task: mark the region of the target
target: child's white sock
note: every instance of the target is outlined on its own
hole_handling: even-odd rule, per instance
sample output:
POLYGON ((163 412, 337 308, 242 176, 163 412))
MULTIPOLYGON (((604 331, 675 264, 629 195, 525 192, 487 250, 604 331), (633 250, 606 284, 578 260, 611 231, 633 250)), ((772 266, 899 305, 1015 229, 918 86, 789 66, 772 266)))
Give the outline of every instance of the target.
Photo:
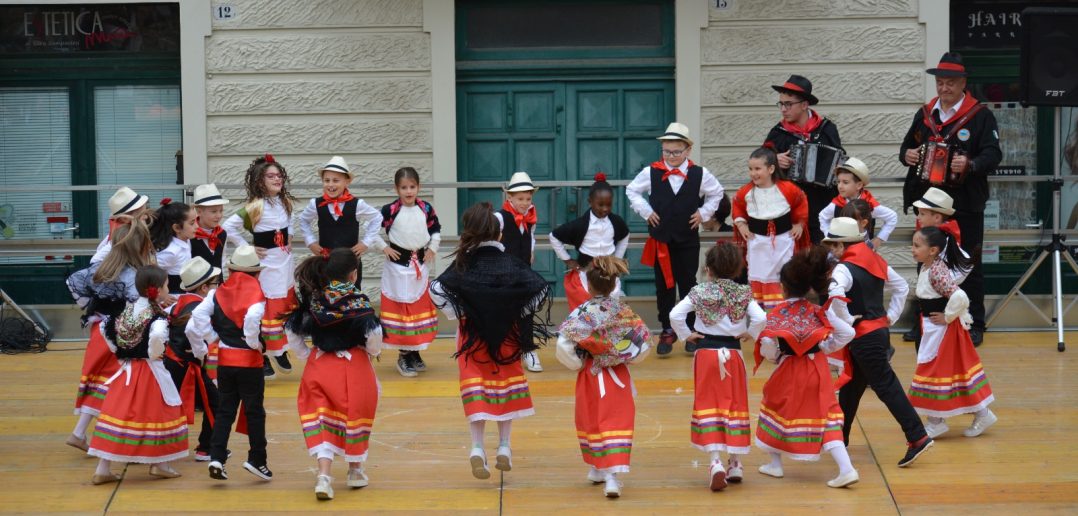
POLYGON ((93 418, 93 415, 84 413, 80 415, 78 421, 72 433, 76 437, 81 439, 85 439, 87 428, 88 430, 89 425, 93 418))
POLYGON ((945 420, 944 418, 932 416, 927 416, 927 420, 930 424, 937 425, 938 425, 944 422, 945 420))
POLYGON ((510 439, 512 422, 510 419, 506 421, 498 421, 499 439, 499 446, 508 447, 510 443, 510 439))
POLYGON ((977 417, 987 417, 991 412, 987 407, 982 409, 975 413, 976 418, 977 417))
POLYGON ((853 470, 852 464, 846 448, 840 445, 841 446, 835 446, 830 449, 830 454, 838 466, 840 475, 845 474, 853 470))
POLYGON ((773 452, 769 453, 771 460, 770 465, 775 468, 782 468, 782 459, 781 454, 773 452))
POLYGON ((711 463, 721 462, 721 457, 720 452, 716 451, 710 453, 710 459, 711 463))
POLYGON ((318 452, 316 458, 319 460, 326 459, 332 462, 334 458, 334 454, 332 451, 323 449, 318 452))
POLYGON ((485 420, 478 420, 470 423, 470 428, 473 446, 473 448, 477 448, 481 449, 485 447, 483 443, 484 439, 485 420))
POLYGON ((729 455, 728 453, 728 462, 731 464, 736 465, 740 465, 740 462, 739 455, 730 453, 729 455))
POLYGON ((95 470, 95 475, 107 475, 111 474, 110 465, 111 465, 110 461, 104 459, 100 459, 95 470))

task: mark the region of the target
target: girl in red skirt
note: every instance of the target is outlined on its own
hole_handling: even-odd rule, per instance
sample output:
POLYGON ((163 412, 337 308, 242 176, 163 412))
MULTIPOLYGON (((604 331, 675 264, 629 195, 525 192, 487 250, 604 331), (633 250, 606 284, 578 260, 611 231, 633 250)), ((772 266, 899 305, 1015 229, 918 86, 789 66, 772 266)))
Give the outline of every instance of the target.
POLYGON ((301 305, 287 318, 286 329, 299 335, 310 335, 315 349, 313 355, 301 338, 289 338, 296 357, 306 360, 297 400, 300 422, 309 453, 317 459, 319 472, 315 488, 316 498, 323 500, 333 499, 331 467, 335 455, 343 456, 348 463, 347 487, 363 488, 369 483, 361 464, 366 460, 371 432, 379 395, 379 384, 369 357, 379 355, 382 333, 379 320, 368 299, 358 288, 359 262, 350 248, 342 247, 330 252, 327 259, 317 255, 307 258, 296 270, 301 305))
POLYGON ((594 483, 605 483, 605 496, 613 498, 620 497, 620 484, 615 476, 619 473, 628 473, 635 420, 634 390, 628 364, 642 361, 649 351, 650 334, 645 323, 630 307, 610 295, 617 285, 618 277, 628 273, 628 266, 624 260, 610 256, 600 256, 593 260, 587 273, 588 289, 593 298, 573 310, 559 329, 556 356, 567 368, 577 371, 575 422, 583 461, 591 467, 586 478, 594 483))
POLYGON ((797 253, 780 270, 780 279, 786 300, 767 315, 767 323, 755 348, 756 368, 764 357, 778 365, 763 387, 763 397, 756 435, 756 445, 770 454, 771 461, 758 469, 762 474, 778 478, 784 477, 781 461, 783 454, 795 460, 817 461, 822 451, 828 451, 839 467, 839 475, 826 483, 830 487, 845 487, 860 480, 843 443, 843 415, 835 395, 835 388, 829 372, 826 355, 846 345, 854 336, 854 328, 834 315, 804 298, 811 289, 819 295, 826 293, 829 282, 827 252, 823 247, 815 247, 797 253))
POLYGON ((499 435, 496 468, 504 472, 512 469, 510 442, 511 420, 535 414, 521 360, 523 353, 538 349, 539 343, 549 337, 549 287, 545 280, 525 263, 507 254, 498 240, 501 230, 490 203, 484 202, 468 208, 463 214, 459 247, 454 253, 454 263, 430 285, 430 293, 434 303, 451 319, 459 318, 456 358, 460 372, 460 390, 465 413, 470 425, 473 446, 469 459, 473 475, 480 479, 490 478, 483 441, 485 421, 498 421, 499 435))
POLYGON ((756 341, 766 322, 766 314, 754 299, 751 287, 733 282, 742 272, 744 262, 741 251, 733 244, 725 242, 712 247, 706 254, 705 265, 708 281, 697 285, 670 313, 671 324, 679 339, 696 344, 694 359, 694 402, 690 433, 692 445, 710 454, 709 485, 714 492, 725 488, 728 482, 740 482, 743 477, 743 467, 739 457, 748 453, 752 444, 748 400, 748 383, 745 364, 741 352, 741 340, 756 341), (691 331, 687 320, 689 312, 695 312, 695 320, 691 331), (720 454, 724 450, 728 455, 727 469, 723 467, 720 454))
POLYGON ((967 270, 971 267, 971 261, 961 250, 953 236, 937 227, 925 227, 917 231, 913 236, 912 251, 914 259, 923 265, 918 276, 916 291, 920 304, 922 336, 917 355, 917 366, 908 393, 911 404, 919 414, 927 416, 925 428, 930 438, 934 438, 949 431, 945 418, 968 413, 974 414, 973 423, 962 433, 968 437, 976 437, 997 421, 997 417, 988 407, 994 400, 991 388, 971 339, 968 328, 972 320, 968 312, 969 301, 965 292, 957 286, 954 271, 967 270))
POLYGON ((104 382, 118 370, 119 364, 114 354, 110 351, 103 338, 100 323, 106 317, 117 317, 129 302, 135 301, 139 296, 135 288, 136 268, 154 263, 154 252, 148 227, 139 218, 120 215, 112 219, 124 222, 116 226, 109 238, 110 249, 103 260, 72 274, 67 280, 67 285, 80 308, 84 309, 83 326, 90 324, 90 337, 84 355, 81 374, 74 412, 79 418, 72 434, 68 436, 66 444, 84 451, 88 450, 86 434, 93 417, 98 415, 109 388, 104 382))
POLYGON ((134 283, 139 295, 137 300, 127 305, 119 316, 106 318, 103 324, 105 341, 120 361, 120 369, 105 382, 110 386, 94 430, 88 453, 100 459, 92 479, 94 485, 119 481, 121 477, 110 471, 111 462, 121 462, 150 464, 149 475, 165 478, 175 478, 181 476, 169 463, 188 455, 188 428, 180 397, 162 359, 169 336, 167 314, 161 307, 168 293, 168 274, 157 266, 146 266, 138 269, 134 283))

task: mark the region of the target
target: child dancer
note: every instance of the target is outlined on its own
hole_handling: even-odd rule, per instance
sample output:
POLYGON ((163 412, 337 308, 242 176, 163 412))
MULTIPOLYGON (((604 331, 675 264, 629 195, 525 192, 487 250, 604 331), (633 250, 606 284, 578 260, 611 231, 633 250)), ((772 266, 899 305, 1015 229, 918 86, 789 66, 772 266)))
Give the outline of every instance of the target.
POLYGON ((260 285, 259 276, 263 271, 255 246, 244 245, 236 249, 227 266, 231 272, 225 283, 208 295, 192 312, 187 334, 193 343, 200 338, 206 341, 219 340, 218 403, 211 441, 209 469, 210 478, 226 480, 228 476, 224 466, 230 454, 227 447, 232 425, 236 420, 238 408, 242 402, 250 447, 247 460, 243 465, 246 470, 264 480, 271 480, 273 475, 267 464, 264 401, 265 378, 261 371, 263 360, 265 310, 268 303, 260 285))
POLYGON ((129 223, 135 220, 140 220, 144 222, 148 211, 146 206, 149 198, 147 196, 138 194, 133 190, 127 187, 120 187, 110 198, 108 203, 110 214, 107 224, 108 228, 106 235, 99 244, 90 261, 91 265, 102 262, 111 250, 112 244, 111 236, 114 230, 118 227, 129 223))
MULTIPOLYGON (((201 257, 207 261, 209 265, 219 269, 223 269, 223 259, 227 235, 220 224, 223 218, 224 207, 230 201, 221 195, 215 184, 210 183, 196 187, 193 198, 198 224, 194 238, 190 240, 191 252, 191 257, 201 257)), ((203 361, 203 369, 211 379, 216 380, 218 355, 218 344, 215 340, 208 343, 208 351, 203 361)), ((200 455, 196 451, 196 460, 208 460, 208 447, 205 455, 200 455)), ((223 276, 215 280, 218 284, 223 280, 223 276)))
POLYGON ((104 323, 104 337, 109 347, 120 361, 120 368, 108 381, 111 387, 102 405, 88 453, 100 459, 92 479, 94 485, 120 481, 121 476, 110 472, 111 462, 121 462, 150 464, 149 474, 160 478, 175 478, 182 475, 169 464, 188 455, 188 430, 179 395, 161 359, 168 339, 167 316, 159 304, 166 300, 168 277, 164 270, 155 266, 146 266, 139 268, 134 281, 140 298, 126 306, 120 316, 107 318, 104 323))
POLYGON ((353 196, 347 188, 353 177, 343 156, 335 156, 318 171, 323 187, 323 195, 319 198, 312 198, 299 217, 299 225, 307 246, 315 255, 327 257, 334 248, 349 248, 357 257, 373 246, 379 250, 379 244, 385 245, 377 235, 383 220, 380 211, 370 206, 364 201, 353 196), (359 236, 360 222, 364 228, 362 242, 359 236))
POLYGON ((826 483, 829 487, 840 488, 856 483, 859 479, 842 440, 843 413, 839 406, 825 355, 845 346, 853 336, 854 329, 842 320, 804 298, 811 289, 822 296, 829 283, 827 250, 817 247, 796 253, 781 269, 780 278, 786 301, 773 309, 767 316, 767 323, 755 348, 756 369, 764 357, 778 365, 763 387, 763 397, 756 434, 756 445, 770 454, 771 461, 759 468, 760 473, 777 478, 785 476, 781 462, 783 454, 794 460, 816 461, 823 450, 829 452, 839 468, 839 475, 826 483))
POLYGON ((381 319, 384 329, 384 348, 398 350, 397 369, 403 377, 414 377, 427 368, 419 352, 427 349, 437 334, 438 314, 428 292, 430 268, 433 264, 440 242, 440 223, 432 205, 418 198, 420 179, 417 171, 411 167, 403 167, 395 172, 394 183, 399 199, 381 208, 382 223, 390 244, 382 248, 386 257, 381 282, 381 319))
POLYGON ((321 500, 333 499, 331 471, 334 455, 341 455, 348 462, 347 485, 352 488, 366 487, 369 481, 361 465, 366 459, 380 388, 369 357, 380 354, 382 333, 380 322, 367 297, 359 290, 360 264, 351 248, 342 247, 332 250, 325 259, 318 255, 307 258, 296 270, 301 304, 289 317, 286 326, 289 331, 311 336, 315 351, 314 357, 301 339, 290 339, 297 357, 306 360, 297 401, 302 429, 310 455, 317 458, 319 472, 315 488, 316 497, 321 500))
MULTIPOLYGON (((548 237, 556 255, 565 262, 567 269, 563 281, 570 312, 584 302, 591 298, 588 287, 586 270, 593 258, 601 256, 613 256, 623 259, 628 245, 629 228, 624 219, 612 212, 613 204, 613 189, 606 180, 606 174, 598 172, 588 192, 589 210, 581 217, 555 228, 548 237), (576 248, 578 257, 574 261, 565 249, 566 242, 576 248)), ((618 297, 622 295, 619 281, 609 296, 618 297)))
POLYGON ((867 166, 859 159, 851 157, 837 167, 835 174, 837 187, 839 195, 834 198, 829 205, 819 212, 818 217, 820 228, 829 228, 832 219, 841 215, 840 211, 852 200, 862 200, 868 204, 869 215, 863 217, 867 225, 867 237, 871 242, 870 248, 877 249, 885 242, 898 223, 898 214, 893 210, 880 204, 866 187, 869 182, 869 172, 867 166), (875 230, 875 219, 880 219, 884 224, 877 234, 875 230))
POLYGON ((619 276, 628 274, 628 267, 624 260, 610 256, 597 256, 588 270, 589 290, 594 296, 572 312, 559 328, 556 355, 559 361, 571 370, 579 371, 576 384, 576 429, 584 462, 590 466, 587 478, 594 483, 606 482, 604 492, 607 497, 616 498, 622 493, 616 474, 629 472, 635 415, 634 390, 628 364, 641 362, 649 351, 650 334, 643 320, 626 304, 611 296, 619 276))
MULTIPOLYGON (((520 259, 529 265, 534 263, 535 235, 535 228, 537 221, 537 212, 533 203, 533 196, 537 190, 527 172, 515 172, 504 188, 506 198, 500 210, 494 212, 501 228, 500 242, 505 246, 505 252, 520 259), (510 220, 512 224, 505 223, 510 220)), ((543 370, 538 354, 534 352, 527 352, 523 358, 525 369, 532 372, 539 372, 543 370)))
POLYGON ((995 400, 979 357, 969 336, 968 327, 973 320, 968 312, 968 296, 958 287, 952 271, 972 269, 972 261, 962 254, 954 237, 936 227, 924 227, 914 234, 912 246, 913 258, 923 266, 919 272, 916 289, 920 305, 920 320, 923 333, 917 355, 917 367, 909 389, 909 399, 918 413, 927 416, 926 432, 932 438, 945 434, 949 428, 944 418, 969 413, 974 414, 973 422, 962 434, 968 437, 977 437, 997 421, 997 416, 987 407, 995 400))
POLYGON ((110 250, 104 260, 72 274, 67 280, 67 286, 84 314, 82 318, 83 326, 90 325, 90 337, 84 354, 79 387, 75 402, 75 415, 80 417, 66 444, 84 451, 89 450, 85 435, 93 417, 98 415, 109 388, 106 382, 120 367, 115 355, 110 351, 103 338, 100 323, 104 317, 117 317, 129 302, 133 302, 139 298, 135 285, 136 269, 153 263, 154 255, 148 227, 140 220, 124 216, 117 219, 124 222, 115 228, 110 236, 110 250))
POLYGON ((498 421, 499 439, 496 468, 502 471, 512 470, 510 438, 512 420, 534 414, 533 404, 521 363, 521 354, 537 349, 540 343, 535 340, 549 338, 549 286, 543 278, 520 260, 510 256, 498 240, 500 230, 491 205, 484 202, 468 208, 463 214, 459 248, 454 253, 454 263, 431 284, 430 291, 435 304, 451 319, 459 318, 456 358, 460 372, 460 388, 465 413, 470 423, 472 442, 470 461, 473 475, 480 479, 490 478, 483 442, 484 425, 487 420, 498 421))
MULTIPOLYGON (((265 337, 265 355, 274 357, 278 370, 284 373, 291 373, 291 364, 286 354, 286 343, 283 327, 283 313, 290 312, 296 305, 290 230, 294 199, 288 191, 288 177, 285 168, 269 154, 253 160, 246 173, 245 183, 247 192, 246 205, 235 214, 227 218, 222 225, 229 241, 235 248, 247 244, 241 233, 245 230, 253 235, 252 242, 265 270, 259 274, 259 282, 266 299, 265 317, 262 323, 262 331, 265 337)), ((267 357, 263 364, 263 373, 267 380, 275 378, 274 369, 267 357)))
POLYGON ((191 251, 190 240, 195 237, 198 225, 196 212, 184 203, 174 203, 168 198, 163 198, 161 202, 161 206, 157 211, 150 228, 152 238, 157 255, 157 263, 169 276, 168 292, 174 294, 182 294, 180 272, 186 263, 190 260, 192 255, 191 251))
POLYGON ((203 408, 202 424, 195 453, 195 460, 201 462, 208 461, 213 427, 213 415, 216 409, 218 393, 215 385, 203 366, 203 362, 207 354, 207 343, 199 336, 188 337, 186 331, 193 311, 218 284, 221 270, 212 266, 201 257, 196 257, 188 261, 181 272, 180 289, 186 292, 179 296, 169 313, 169 334, 168 345, 165 350, 164 364, 181 396, 188 425, 193 425, 196 404, 203 408))
MULTIPOLYGON (((955 212, 953 205, 953 199, 945 192, 933 187, 927 190, 922 198, 912 203, 915 208, 917 229, 928 227, 938 227, 953 237, 960 247, 962 244, 961 232, 957 223, 952 217, 955 212)), ((903 335, 903 341, 914 342, 916 347, 920 345, 921 331, 920 325, 915 324, 911 330, 903 335)), ((951 270, 957 284, 962 284, 972 270, 962 268, 956 268, 951 270)), ((971 331, 971 338, 975 347, 979 345, 981 336, 971 331)), ((914 310, 919 312, 918 303, 915 298, 911 304, 914 310)), ((961 254, 968 257, 968 253, 964 249, 961 254)))
POLYGON ((900 318, 908 290, 907 282, 892 269, 880 255, 868 248, 856 220, 840 216, 833 220, 823 241, 833 256, 841 261, 832 269, 829 291, 831 313, 854 327, 855 335, 848 349, 849 359, 843 368, 843 375, 836 384, 839 388, 839 399, 842 410, 846 417, 843 429, 844 442, 848 444, 850 431, 864 391, 869 385, 900 425, 906 438, 908 448, 898 467, 907 467, 931 446, 933 442, 913 408, 888 360, 890 347, 888 327, 900 318), (885 309, 883 299, 885 287, 893 291, 890 302, 885 309), (845 378, 845 371, 849 371, 849 378, 845 378))
POLYGON ((779 276, 780 269, 790 258, 796 250, 806 248, 810 243, 806 227, 808 216, 808 204, 804 192, 793 183, 784 179, 778 172, 776 155, 771 149, 762 147, 752 152, 748 161, 750 182, 739 189, 733 200, 734 233, 735 241, 747 249, 748 278, 756 301, 766 310, 776 307, 783 299, 779 276))
POLYGON ((733 282, 745 268, 741 251, 733 243, 723 242, 709 249, 705 259, 706 282, 697 285, 671 312, 671 323, 681 340, 695 343, 694 370, 694 403, 690 434, 693 446, 710 454, 709 484, 712 491, 722 490, 730 482, 740 482, 743 477, 743 467, 739 457, 749 452, 751 443, 746 369, 741 352, 741 340, 755 341, 766 323, 766 314, 753 298, 751 287, 733 282), (692 330, 685 320, 690 312, 696 313, 692 330), (726 451, 728 456, 727 469, 724 469, 720 453, 726 451))

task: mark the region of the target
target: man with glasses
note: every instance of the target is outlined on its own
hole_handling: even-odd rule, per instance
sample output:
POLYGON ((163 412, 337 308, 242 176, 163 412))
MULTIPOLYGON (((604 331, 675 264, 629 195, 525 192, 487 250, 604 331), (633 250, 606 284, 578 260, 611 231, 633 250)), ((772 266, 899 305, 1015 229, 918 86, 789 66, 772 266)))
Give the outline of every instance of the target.
MULTIPOLYGON (((798 75, 792 75, 783 85, 772 85, 773 89, 779 93, 779 100, 776 104, 780 111, 782 118, 768 133, 764 145, 777 153, 779 169, 787 172, 793 164, 790 154, 791 147, 801 141, 842 148, 837 126, 831 121, 809 107, 817 104, 818 100, 812 93, 812 83, 805 77, 798 75)), ((838 193, 834 185, 824 187, 813 183, 799 182, 798 186, 804 191, 808 199, 810 216, 809 221, 810 236, 813 243, 818 244, 823 237, 816 214, 823 210, 838 193)))
MULTIPOLYGON (((656 351, 658 355, 664 356, 670 353, 677 338, 670 324, 669 313, 678 301, 696 285, 696 273, 699 268, 700 241, 699 226, 713 217, 723 197, 723 187, 711 172, 688 159, 693 145, 686 125, 675 122, 669 125, 665 133, 657 138, 662 142, 662 159, 643 169, 626 188, 626 194, 633 210, 648 222, 649 234, 641 262, 654 268, 658 317, 663 329, 656 351)), ((692 353, 695 348, 686 341, 686 351, 692 353)))

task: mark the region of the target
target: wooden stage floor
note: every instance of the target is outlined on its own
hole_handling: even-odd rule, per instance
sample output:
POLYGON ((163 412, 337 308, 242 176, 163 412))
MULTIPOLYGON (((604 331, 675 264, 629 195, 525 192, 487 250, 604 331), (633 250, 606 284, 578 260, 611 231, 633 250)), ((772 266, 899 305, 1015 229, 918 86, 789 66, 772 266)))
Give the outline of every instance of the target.
MULTIPOLYGON (((0 357, 0 512, 113 513, 193 513, 248 511, 294 513, 321 511, 408 512, 431 511, 474 514, 583 513, 691 513, 850 514, 1010 514, 1075 513, 1078 509, 1078 447, 1073 439, 1078 418, 1078 339, 1069 334, 1072 351, 1057 353, 1053 333, 989 333, 980 350, 997 400, 993 407, 1000 421, 982 436, 971 440, 960 435, 971 416, 953 418, 950 432, 909 470, 896 468, 906 446, 897 425, 872 393, 865 396, 849 451, 862 480, 848 489, 829 489, 824 483, 837 472, 828 455, 816 463, 785 461, 786 479, 772 479, 756 472, 766 455, 755 448, 745 459, 745 481, 716 494, 707 489, 707 456, 691 447, 688 438, 692 398, 691 357, 677 349, 670 359, 651 358, 632 369, 639 394, 632 472, 624 477, 623 497, 610 501, 586 480, 573 425, 573 375, 554 360, 552 348, 542 350, 545 373, 528 373, 538 415, 515 422, 513 434, 514 471, 483 481, 472 478, 467 460, 470 439, 459 399, 455 364, 448 359, 452 342, 441 339, 425 356, 430 371, 413 380, 400 378, 389 353, 376 366, 383 390, 367 466, 371 486, 350 492, 344 485, 345 464, 334 464, 336 499, 319 503, 313 495, 315 461, 306 454, 295 405, 300 367, 267 385, 269 464, 276 477, 264 483, 241 469, 247 442, 233 435, 230 481, 209 480, 204 464, 189 458, 176 463, 184 477, 170 480, 151 479, 146 466, 130 465, 120 483, 93 487, 89 481, 96 461, 63 444, 75 421, 70 411, 81 364, 82 343, 56 343, 44 354, 0 357)), ((898 350, 893 362, 905 386, 914 367, 913 347, 892 336, 898 350)), ((754 429, 761 388, 771 369, 766 363, 749 384, 754 429)), ((487 439, 492 461, 497 428, 489 423, 487 439)))

